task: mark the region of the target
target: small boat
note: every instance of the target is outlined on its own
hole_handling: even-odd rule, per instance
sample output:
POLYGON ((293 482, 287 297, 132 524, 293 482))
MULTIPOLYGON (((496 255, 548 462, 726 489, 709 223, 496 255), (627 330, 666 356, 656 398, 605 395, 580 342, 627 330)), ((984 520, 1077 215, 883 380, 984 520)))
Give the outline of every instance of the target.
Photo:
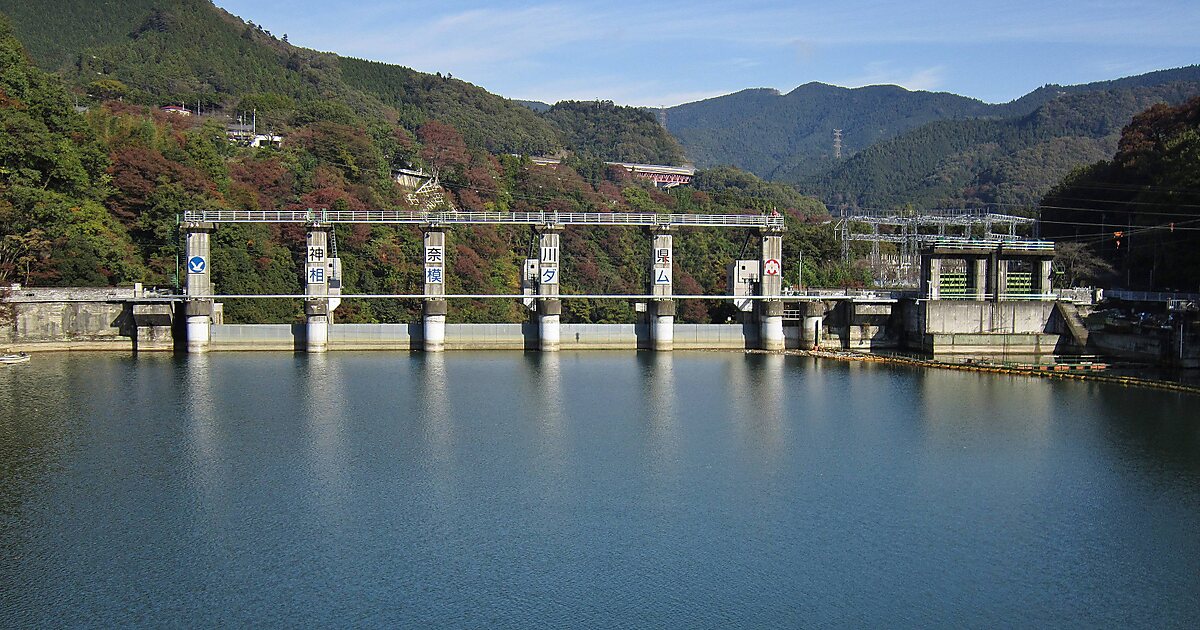
POLYGON ((30 361, 30 355, 24 352, 21 352, 16 354, 8 354, 0 355, 0 364, 16 364, 25 363, 30 361))

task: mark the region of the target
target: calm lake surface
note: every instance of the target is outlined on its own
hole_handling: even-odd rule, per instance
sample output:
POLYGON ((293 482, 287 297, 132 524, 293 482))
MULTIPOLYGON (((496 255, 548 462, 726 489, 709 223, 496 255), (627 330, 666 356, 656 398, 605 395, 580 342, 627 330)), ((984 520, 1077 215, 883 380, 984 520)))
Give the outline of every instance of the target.
POLYGON ((455 353, 445 356, 342 352, 316 358, 271 352, 182 358, 104 354, 36 355, 30 364, 0 368, 0 626, 197 626, 710 627, 847 626, 1194 627, 1200 617, 1200 397, 1105 385, 737 353, 455 353))

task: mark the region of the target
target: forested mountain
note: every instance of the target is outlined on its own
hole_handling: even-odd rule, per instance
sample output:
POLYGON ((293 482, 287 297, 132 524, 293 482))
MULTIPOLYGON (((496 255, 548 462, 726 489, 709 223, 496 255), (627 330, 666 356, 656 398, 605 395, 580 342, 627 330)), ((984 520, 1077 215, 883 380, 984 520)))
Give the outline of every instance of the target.
POLYGON ((308 119, 335 116, 347 123, 349 115, 368 127, 380 120, 398 124, 413 133, 426 122, 435 120, 456 127, 469 146, 495 153, 542 155, 569 148, 583 155, 619 161, 682 163, 680 145, 644 110, 613 105, 562 103, 539 114, 528 107, 452 77, 418 72, 402 66, 344 57, 293 46, 260 25, 246 23, 213 5, 210 0, 138 0, 131 2, 94 2, 90 0, 52 0, 35 4, 20 0, 0 0, 0 12, 10 12, 18 36, 37 43, 31 53, 44 68, 57 70, 80 91, 96 99, 116 99, 143 104, 177 104, 224 112, 256 111, 267 126, 280 131, 308 119))
POLYGON ((682 147, 659 123, 655 115, 647 109, 615 105, 612 101, 562 101, 553 106, 542 115, 564 134, 568 148, 580 155, 630 162, 675 165, 683 164, 684 158, 682 147))
MULTIPOLYGON (((700 175, 696 187, 662 192, 599 160, 573 157, 556 166, 535 166, 527 159, 471 147, 455 127, 432 119, 418 125, 414 135, 399 124, 365 118, 339 103, 299 106, 283 147, 256 149, 228 142, 221 119, 172 115, 149 106, 109 99, 79 114, 63 79, 32 66, 6 22, 0 18, 0 262, 0 286, 15 281, 36 286, 126 285, 132 282, 179 286, 179 214, 188 209, 355 209, 408 207, 403 188, 392 179, 390 160, 397 156, 439 171, 457 208, 527 211, 607 211, 736 213, 776 210, 784 214, 794 236, 784 254, 837 250, 831 229, 818 223, 825 207, 787 187, 732 170, 700 175)), ((220 290, 234 293, 298 293, 305 230, 299 225, 238 224, 220 226, 213 238, 213 279, 220 290)), ((423 275, 420 231, 413 226, 357 225, 336 227, 346 293, 420 293, 423 275)), ((642 293, 647 282, 648 241, 639 229, 570 228, 563 235, 563 292, 568 293, 642 293)), ((486 294, 518 292, 519 271, 532 237, 526 228, 479 226, 453 229, 450 234, 448 292, 486 294)), ((721 293, 724 288, 724 265, 742 250, 744 234, 718 230, 693 230, 677 239, 676 288, 683 293, 721 293)), ((343 322, 403 322, 420 316, 420 300, 367 301, 347 299, 336 315, 343 322)), ((302 316, 297 300, 226 301, 227 321, 295 321, 302 316)), ((563 307, 567 322, 633 321, 632 305, 624 302, 569 300, 563 307)), ((518 303, 496 300, 454 303, 453 321, 518 321, 526 317, 518 303)), ((725 320, 729 304, 688 301, 679 308, 683 321, 725 320)), ((856 282, 862 279, 834 262, 805 267, 811 281, 856 282)))
POLYGON ((438 120, 461 129, 469 145, 497 152, 524 153, 552 152, 563 146, 560 136, 551 126, 524 107, 465 82, 447 77, 420 73, 407 68, 340 57, 294 46, 260 26, 245 22, 214 6, 209 0, 136 0, 132 2, 94 2, 90 0, 49 0, 33 3, 22 0, 0 0, 0 13, 10 14, 17 37, 39 43, 33 50, 34 57, 43 67, 60 71, 69 84, 95 99, 115 99, 150 105, 179 104, 226 112, 259 109, 276 128, 302 119, 326 116, 334 109, 347 108, 366 125, 375 121, 398 122, 412 133, 427 120, 438 120))
POLYGON ((851 89, 817 83, 807 83, 784 95, 773 89, 754 89, 667 109, 667 127, 683 144, 689 157, 702 167, 726 164, 741 167, 770 180, 788 171, 793 177, 803 177, 828 170, 833 164, 833 129, 843 129, 843 157, 931 121, 985 115, 988 105, 977 100, 946 93, 912 92, 896 86, 873 86, 851 89))
POLYGON ((1200 82, 1200 66, 1195 65, 1178 68, 1168 69, 1105 81, 1066 86, 1050 84, 1037 89, 1009 103, 998 105, 998 114, 1005 116, 1021 116, 1029 113, 1048 102, 1064 95, 1129 89, 1141 87, 1154 87, 1176 82, 1200 82))
POLYGON ((1162 86, 1174 82, 1200 82, 1200 66, 1192 66, 1115 80, 1074 86, 1048 85, 1010 103, 996 105, 952 94, 905 90, 896 86, 872 86, 850 89, 816 83, 805 84, 785 95, 771 89, 754 89, 667 109, 667 126, 683 145, 688 156, 702 167, 724 164, 736 165, 769 179, 795 183, 808 182, 828 172, 866 148, 931 123, 949 120, 1017 118, 1026 116, 1055 99, 1088 93, 1162 86), (842 161, 834 160, 834 129, 842 129, 842 161))
POLYGON ((376 97, 397 110, 401 124, 411 129, 428 120, 437 120, 453 124, 463 135, 469 145, 495 152, 541 155, 554 152, 563 142, 555 128, 532 111, 516 102, 496 96, 479 87, 448 76, 423 73, 401 66, 343 57, 338 60, 343 79, 351 86, 376 97))
POLYGON ((1048 237, 1084 244, 1111 264, 1116 271, 1115 284, 1132 288, 1200 292, 1200 164, 1200 96, 1173 107, 1161 103, 1136 116, 1122 132, 1114 158, 1077 170, 1051 191, 1042 202, 1042 233, 1048 237))
POLYGON ((77 62, 82 50, 120 43, 126 40, 155 9, 176 3, 159 0, 58 0, 52 1, 0 0, 0 12, 8 17, 28 52, 39 66, 47 70, 57 70, 77 62))
POLYGON ((1135 87, 1066 95, 1047 102, 1025 116, 1000 119, 947 120, 929 124, 869 147, 837 166, 830 174, 801 183, 802 190, 813 192, 837 206, 866 207, 894 207, 908 204, 924 207, 994 204, 1010 212, 1032 208, 1055 183, 1076 168, 1110 156, 1117 147, 1120 131, 1134 115, 1155 103, 1178 103, 1200 93, 1199 82, 1178 82, 1150 87, 1135 87))

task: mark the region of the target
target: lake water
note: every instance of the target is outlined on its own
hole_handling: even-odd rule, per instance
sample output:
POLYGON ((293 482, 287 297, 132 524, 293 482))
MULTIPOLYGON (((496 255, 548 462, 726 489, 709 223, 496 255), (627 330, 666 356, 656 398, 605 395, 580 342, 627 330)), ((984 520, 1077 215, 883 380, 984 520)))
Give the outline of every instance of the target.
POLYGON ((853 626, 884 627, 1194 627, 1200 617, 1200 397, 1107 385, 738 353, 566 353, 547 355, 497 352, 444 354, 340 353, 311 357, 277 353, 174 357, 101 354, 36 355, 30 364, 0 368, 0 626, 197 626, 706 627, 853 626))

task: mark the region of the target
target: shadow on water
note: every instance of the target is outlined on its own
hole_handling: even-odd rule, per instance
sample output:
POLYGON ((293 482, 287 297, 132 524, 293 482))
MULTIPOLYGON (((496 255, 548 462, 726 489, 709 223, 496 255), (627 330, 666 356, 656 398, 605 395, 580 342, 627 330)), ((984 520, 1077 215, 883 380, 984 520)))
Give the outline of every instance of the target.
POLYGON ((1058 383, 1053 384, 1057 394, 1074 387, 1083 387, 1094 404, 1092 411, 1111 438, 1105 443, 1120 448, 1123 456, 1139 456, 1170 467, 1200 472, 1200 396, 1100 383, 1058 383))

